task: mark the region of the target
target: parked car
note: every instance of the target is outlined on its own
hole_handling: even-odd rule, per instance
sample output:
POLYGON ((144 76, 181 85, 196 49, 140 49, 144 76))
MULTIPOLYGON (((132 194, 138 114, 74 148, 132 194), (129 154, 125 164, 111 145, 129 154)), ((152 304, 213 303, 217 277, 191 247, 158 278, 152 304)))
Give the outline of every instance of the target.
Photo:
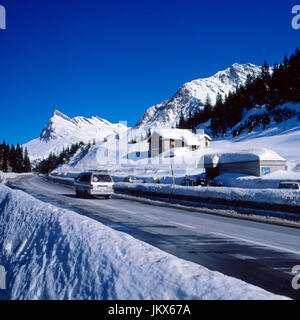
POLYGON ((145 183, 145 180, 141 179, 139 179, 135 176, 130 176, 126 177, 123 181, 123 182, 134 183, 145 183))
POLYGON ((299 182, 287 181, 282 181, 281 183, 280 181, 278 188, 281 189, 287 189, 300 190, 300 184, 299 182))
POLYGON ((109 199, 114 192, 114 183, 112 178, 109 174, 101 172, 93 171, 81 173, 78 177, 74 179, 74 187, 77 197, 84 196, 86 197, 91 196, 102 196, 106 198, 104 199, 109 199))
POLYGON ((212 180, 198 177, 196 180, 195 184, 193 185, 197 186, 208 187, 208 186, 217 187, 222 187, 224 186, 222 182, 219 180, 212 180))
POLYGON ((219 180, 211 180, 209 184, 209 186, 218 187, 224 187, 223 183, 219 180))
POLYGON ((195 184, 195 180, 191 179, 189 175, 186 175, 185 177, 180 184, 180 185, 185 186, 194 186, 195 184))
POLYGON ((199 177, 196 179, 195 186, 200 186, 205 187, 209 185, 209 180, 202 178, 199 177))

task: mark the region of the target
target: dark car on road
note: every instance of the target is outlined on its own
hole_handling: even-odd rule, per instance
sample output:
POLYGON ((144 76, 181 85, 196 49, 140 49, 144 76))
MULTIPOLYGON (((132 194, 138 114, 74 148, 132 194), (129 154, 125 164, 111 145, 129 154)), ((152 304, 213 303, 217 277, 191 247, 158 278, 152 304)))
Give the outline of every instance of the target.
POLYGON ((123 181, 123 182, 134 183, 145 183, 145 180, 141 179, 139 179, 135 176, 130 176, 126 177, 123 181))

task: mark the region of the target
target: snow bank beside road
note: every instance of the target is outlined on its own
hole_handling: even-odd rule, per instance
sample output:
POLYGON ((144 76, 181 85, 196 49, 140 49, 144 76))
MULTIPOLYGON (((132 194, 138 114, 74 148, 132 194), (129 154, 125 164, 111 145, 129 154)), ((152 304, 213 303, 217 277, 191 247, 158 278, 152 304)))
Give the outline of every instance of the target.
POLYGON ((190 262, 184 261, 120 232, 111 229, 89 218, 81 216, 71 211, 60 209, 40 201, 20 191, 14 191, 0 184, 0 264, 4 265, 7 272, 7 283, 6 298, 11 299, 280 299, 285 297, 276 296, 261 289, 236 279, 222 275, 190 262))
POLYGON ((0 171, 0 183, 6 183, 8 179, 9 180, 15 179, 23 176, 30 176, 33 174, 31 173, 8 173, 0 171))
POLYGON ((152 184, 139 184, 117 183, 115 186, 117 191, 120 190, 134 190, 142 192, 150 192, 164 195, 183 196, 205 200, 210 199, 222 199, 232 201, 244 201, 256 203, 264 203, 281 205, 300 206, 300 192, 292 190, 262 189, 247 189, 223 187, 190 187, 174 185, 152 184))
POLYGON ((173 185, 153 184, 139 184, 117 183, 115 186, 115 192, 122 194, 127 194, 141 197, 160 198, 167 199, 167 201, 188 201, 197 204, 202 203, 211 204, 214 206, 241 208, 251 209, 252 214, 264 215, 268 217, 272 216, 294 221, 300 221, 300 192, 292 190, 264 189, 247 189, 223 187, 190 187, 173 185))

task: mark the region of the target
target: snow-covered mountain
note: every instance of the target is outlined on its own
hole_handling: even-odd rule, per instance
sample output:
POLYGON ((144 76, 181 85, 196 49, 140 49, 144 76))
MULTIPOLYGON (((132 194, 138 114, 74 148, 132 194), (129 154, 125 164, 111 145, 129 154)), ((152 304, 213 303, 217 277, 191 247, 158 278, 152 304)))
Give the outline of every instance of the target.
POLYGON ((113 124, 108 121, 98 117, 87 118, 79 116, 74 118, 70 118, 59 111, 56 110, 43 130, 39 137, 25 144, 24 147, 28 147, 28 152, 31 160, 35 160, 42 159, 48 156, 50 152, 57 154, 70 145, 81 141, 85 143, 96 141, 101 141, 108 136, 125 132, 128 128, 122 124, 113 124))
POLYGON ((235 90, 237 86, 244 84, 249 74, 255 76, 259 74, 262 68, 252 64, 242 64, 235 63, 229 68, 223 71, 220 71, 214 75, 208 78, 194 80, 183 85, 176 93, 173 97, 161 103, 151 107, 145 112, 135 127, 136 129, 162 127, 175 127, 179 120, 180 115, 182 111, 185 117, 188 116, 189 112, 195 112, 199 107, 203 106, 208 95, 210 97, 212 104, 215 104, 217 95, 219 92, 223 97, 230 92, 235 90))
POLYGON ((105 120, 98 117, 87 118, 81 117, 70 118, 62 113, 56 110, 46 126, 44 128, 40 136, 24 145, 28 150, 31 161, 38 160, 45 158, 52 152, 56 154, 60 153, 64 147, 67 147, 74 143, 82 141, 86 143, 90 141, 102 142, 104 138, 112 135, 121 134, 128 130, 128 139, 135 139, 139 141, 148 128, 163 127, 175 127, 179 119, 181 112, 186 116, 204 104, 208 95, 210 97, 212 104, 214 104, 218 93, 224 95, 234 90, 239 85, 244 84, 249 74, 255 76, 260 73, 261 68, 252 64, 245 64, 243 65, 235 63, 231 67, 208 78, 194 80, 183 85, 172 98, 148 109, 139 121, 137 125, 129 130, 127 127, 121 124, 113 124, 105 120))

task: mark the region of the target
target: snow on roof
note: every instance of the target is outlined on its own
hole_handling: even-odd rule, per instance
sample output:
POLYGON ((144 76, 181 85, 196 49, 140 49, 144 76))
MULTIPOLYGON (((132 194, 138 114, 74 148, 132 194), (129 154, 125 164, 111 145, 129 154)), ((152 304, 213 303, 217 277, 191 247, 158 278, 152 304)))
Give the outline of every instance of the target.
POLYGON ((205 138, 210 141, 212 141, 212 138, 208 135, 204 133, 205 134, 203 134, 199 136, 199 133, 198 135, 200 140, 204 139, 205 138))
POLYGON ((238 162, 259 161, 286 161, 285 159, 278 155, 275 151, 264 148, 260 149, 256 149, 244 150, 238 152, 226 153, 220 153, 208 154, 204 156, 204 161, 205 165, 213 164, 230 163, 238 162))
POLYGON ((201 133, 195 134, 191 131, 187 129, 177 129, 163 128, 161 129, 155 129, 152 134, 156 133, 164 139, 169 139, 180 140, 184 141, 187 145, 200 145, 202 140, 205 136, 208 140, 212 140, 211 139, 208 135, 201 131, 201 133))

